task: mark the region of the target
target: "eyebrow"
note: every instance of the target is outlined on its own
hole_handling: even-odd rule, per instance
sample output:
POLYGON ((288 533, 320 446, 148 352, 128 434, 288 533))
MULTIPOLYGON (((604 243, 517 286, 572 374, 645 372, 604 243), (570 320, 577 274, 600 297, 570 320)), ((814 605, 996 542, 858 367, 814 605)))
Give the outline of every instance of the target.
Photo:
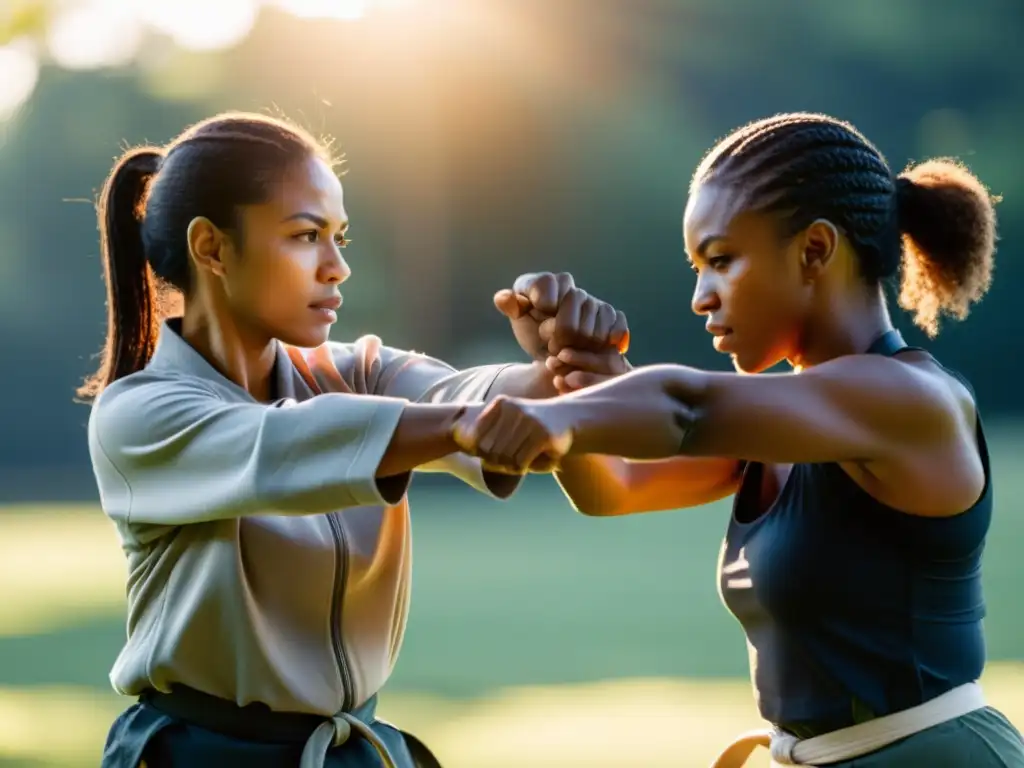
POLYGON ((688 259, 692 262, 695 257, 701 257, 712 244, 726 239, 725 235, 714 234, 705 237, 701 240, 693 254, 687 252, 686 254, 688 259))
POLYGON ((697 248, 697 253, 702 254, 715 242, 724 240, 726 239, 724 235, 714 234, 708 236, 701 240, 697 248))
MULTIPOLYGON (((299 212, 286 217, 283 221, 285 222, 304 219, 313 223, 321 229, 326 229, 330 226, 328 220, 321 216, 310 212, 299 212)), ((349 221, 345 220, 341 225, 340 230, 343 232, 349 228, 349 221)))

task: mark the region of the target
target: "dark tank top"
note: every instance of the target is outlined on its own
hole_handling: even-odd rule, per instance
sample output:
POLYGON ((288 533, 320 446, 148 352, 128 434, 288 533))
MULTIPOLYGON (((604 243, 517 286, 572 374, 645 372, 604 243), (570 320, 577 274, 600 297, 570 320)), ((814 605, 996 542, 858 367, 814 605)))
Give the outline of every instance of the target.
MULTIPOLYGON (((719 560, 719 591, 726 606, 740 622, 747 636, 751 670, 759 711, 766 720, 804 738, 912 707, 980 676, 985 661, 981 557, 992 514, 992 492, 989 460, 979 415, 976 430, 987 483, 979 500, 968 511, 948 518, 928 518, 901 513, 871 497, 835 463, 795 464, 775 502, 759 515, 763 464, 747 464, 719 560)), ((890 356, 909 349, 896 331, 889 331, 873 344, 867 353, 890 356)))

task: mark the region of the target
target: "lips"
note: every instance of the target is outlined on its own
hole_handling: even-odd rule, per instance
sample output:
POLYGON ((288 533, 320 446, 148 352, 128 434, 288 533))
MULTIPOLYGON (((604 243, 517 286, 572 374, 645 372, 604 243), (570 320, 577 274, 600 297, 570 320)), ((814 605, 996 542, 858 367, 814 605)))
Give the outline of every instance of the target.
POLYGON ((708 324, 705 329, 714 336, 713 345, 716 350, 722 352, 727 351, 732 341, 733 333, 732 329, 722 325, 712 324, 708 324))
POLYGON ((338 294, 315 303, 308 305, 313 309, 330 310, 334 311, 341 307, 342 301, 341 297, 338 294))

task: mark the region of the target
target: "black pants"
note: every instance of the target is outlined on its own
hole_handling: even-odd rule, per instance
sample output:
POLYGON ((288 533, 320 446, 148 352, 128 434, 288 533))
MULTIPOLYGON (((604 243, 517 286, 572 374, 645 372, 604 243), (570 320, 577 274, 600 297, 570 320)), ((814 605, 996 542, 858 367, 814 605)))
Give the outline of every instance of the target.
MULTIPOLYGON (((186 688, 179 688, 172 694, 145 695, 116 719, 108 735, 100 768, 136 768, 143 759, 149 768, 295 768, 299 763, 305 741, 323 719, 315 716, 273 712, 259 704, 241 708, 232 703, 186 688)), ((419 740, 375 718, 376 697, 353 714, 368 724, 384 744, 400 768, 440 768, 439 762, 419 740)), ((380 768, 381 760, 373 745, 354 733, 345 744, 329 750, 324 764, 329 768, 380 768)))

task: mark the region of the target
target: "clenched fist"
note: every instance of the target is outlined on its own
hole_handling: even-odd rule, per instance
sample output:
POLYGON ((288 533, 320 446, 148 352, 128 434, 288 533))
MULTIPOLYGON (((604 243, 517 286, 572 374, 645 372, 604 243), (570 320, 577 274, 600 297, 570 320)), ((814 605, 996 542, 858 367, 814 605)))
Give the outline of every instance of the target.
POLYGON ((512 288, 499 291, 494 298, 495 307, 510 319, 514 335, 524 351, 536 360, 543 361, 565 348, 623 356, 629 346, 629 330, 625 315, 608 303, 594 297, 576 286, 570 273, 526 273, 516 279, 512 288))
POLYGON ((463 452, 480 458, 485 469, 510 474, 524 474, 529 471, 540 472, 553 470, 571 448, 573 436, 568 424, 559 423, 560 412, 551 400, 537 401, 499 396, 486 405, 468 407, 453 428, 453 437, 463 452))

